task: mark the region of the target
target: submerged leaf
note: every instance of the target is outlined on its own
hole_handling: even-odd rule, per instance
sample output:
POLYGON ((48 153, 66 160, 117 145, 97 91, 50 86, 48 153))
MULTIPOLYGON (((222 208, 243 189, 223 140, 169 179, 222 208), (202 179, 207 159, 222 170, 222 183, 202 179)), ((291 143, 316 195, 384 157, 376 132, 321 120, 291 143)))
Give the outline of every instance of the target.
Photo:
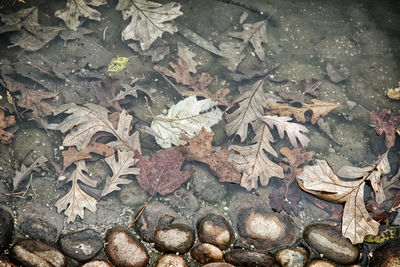
POLYGON ((16 171, 15 174, 15 176, 13 178, 13 191, 15 191, 18 187, 21 182, 32 172, 34 171, 36 172, 40 171, 40 168, 49 160, 44 156, 42 155, 34 161, 29 167, 27 167, 23 164, 21 164, 21 169, 16 171))
POLYGON ((100 12, 90 7, 91 6, 98 6, 107 4, 106 0, 68 0, 66 7, 55 12, 55 16, 63 20, 69 29, 76 31, 78 27, 79 27, 81 23, 80 18, 85 17, 93 20, 100 21, 100 12))
POLYGON ((172 34, 178 30, 170 21, 183 14, 180 10, 180 4, 173 2, 168 3, 164 5, 146 0, 120 0, 116 8, 118 11, 122 11, 124 21, 125 20, 131 17, 131 21, 127 27, 122 31, 122 40, 128 40, 130 39, 140 41, 141 49, 145 50, 149 49, 152 44, 157 38, 162 37, 163 32, 168 32, 172 34))
POLYGON ((190 137, 194 137, 204 127, 209 131, 211 131, 210 127, 219 122, 222 117, 223 112, 217 108, 217 102, 213 101, 209 99, 197 100, 195 96, 191 96, 179 102, 170 108, 167 115, 163 115, 161 114, 155 117, 150 127, 160 136, 155 137, 157 144, 164 148, 170 147, 172 144, 177 145, 185 144, 186 142, 180 139, 180 135, 183 133, 190 137))
POLYGON ((400 131, 400 113, 392 114, 392 111, 389 109, 382 109, 370 114, 370 119, 372 124, 376 126, 376 134, 381 135, 384 131, 386 135, 385 138, 385 144, 388 149, 395 145, 395 140, 396 132, 399 133, 400 131))
POLYGON ((297 180, 300 187, 307 192, 325 200, 336 203, 341 203, 345 202, 342 221, 342 232, 343 236, 349 238, 353 244, 362 243, 366 235, 377 235, 379 228, 379 223, 373 220, 366 209, 364 202, 364 189, 366 177, 353 181, 345 181, 336 176, 325 160, 317 160, 316 165, 310 166, 305 166, 302 173, 297 176, 297 180))
POLYGON ((175 148, 167 148, 153 153, 150 161, 138 153, 136 156, 138 160, 137 165, 140 169, 140 174, 136 177, 140 186, 152 196, 158 193, 161 195, 166 195, 171 193, 177 189, 189 179, 193 172, 192 170, 181 170, 184 158, 180 152, 175 148))

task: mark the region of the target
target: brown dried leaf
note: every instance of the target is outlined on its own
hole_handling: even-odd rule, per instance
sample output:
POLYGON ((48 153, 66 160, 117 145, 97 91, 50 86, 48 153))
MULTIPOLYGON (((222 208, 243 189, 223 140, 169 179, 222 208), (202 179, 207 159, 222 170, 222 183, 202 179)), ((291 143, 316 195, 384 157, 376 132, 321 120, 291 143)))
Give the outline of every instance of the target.
POLYGON ((261 79, 252 85, 250 89, 245 91, 242 95, 235 100, 233 105, 226 111, 226 119, 227 123, 225 127, 225 130, 228 136, 235 135, 239 135, 242 143, 247 137, 249 124, 252 124, 253 129, 259 128, 260 121, 257 119, 264 114, 264 107, 267 106, 268 102, 265 96, 263 88, 264 81, 261 79))
POLYGON ((0 140, 2 144, 11 144, 13 137, 14 139, 14 134, 10 132, 7 132, 5 129, 10 127, 16 124, 15 117, 13 116, 6 116, 3 110, 0 110, 0 140))
POLYGON ((193 91, 188 90, 183 92, 174 86, 175 89, 183 96, 190 96, 194 95, 202 97, 211 99, 218 102, 219 104, 224 106, 228 106, 229 104, 225 98, 228 93, 229 93, 229 89, 225 88, 220 89, 215 93, 210 92, 207 88, 212 81, 211 76, 207 73, 202 73, 196 82, 193 78, 190 73, 188 65, 182 57, 176 58, 172 57, 172 59, 169 64, 173 71, 165 67, 159 66, 154 66, 154 69, 161 74, 166 76, 171 77, 178 83, 182 84, 192 89, 193 91))
POLYGON ((41 167, 49 160, 44 156, 42 155, 36 159, 29 167, 27 167, 23 164, 21 164, 21 168, 15 172, 15 176, 13 178, 13 192, 17 189, 19 185, 28 175, 34 171, 39 172, 41 167))
POLYGON ((268 185, 270 178, 274 176, 275 177, 284 178, 283 170, 282 167, 270 160, 265 152, 268 152, 276 157, 278 156, 274 149, 271 147, 270 142, 275 142, 266 124, 262 124, 255 132, 256 134, 252 141, 252 144, 247 146, 242 146, 234 145, 229 147, 229 158, 235 162, 237 170, 243 173, 240 184, 249 191, 258 188, 258 180, 260 180, 261 185, 264 186, 268 185))
POLYGON ((310 166, 305 166, 303 172, 297 176, 297 180, 300 187, 307 192, 325 200, 336 203, 341 203, 345 202, 342 221, 342 235, 350 239, 353 244, 362 243, 366 235, 377 235, 379 228, 379 223, 373 220, 366 209, 364 202, 364 192, 365 180, 369 177, 365 177, 359 180, 353 181, 343 181, 336 176, 325 160, 317 160, 316 165, 310 166))
POLYGON ((315 153, 311 151, 303 153, 300 151, 304 148, 300 145, 300 146, 293 148, 292 150, 287 147, 282 147, 280 151, 289 161, 289 166, 286 167, 287 177, 289 179, 285 179, 284 182, 286 186, 287 190, 288 190, 291 184, 295 179, 298 174, 302 172, 302 168, 297 168, 302 164, 312 160, 314 154, 315 153))
POLYGON ((67 223, 75 221, 77 215, 78 216, 83 219, 84 217, 84 208, 89 209, 93 213, 95 213, 97 209, 96 205, 97 203, 96 199, 84 192, 80 186, 79 187, 78 181, 90 186, 95 187, 97 184, 95 180, 93 180, 87 175, 88 171, 86 166, 84 160, 82 160, 75 163, 76 164, 76 168, 66 182, 72 182, 72 186, 69 192, 64 196, 57 201, 55 205, 57 208, 57 212, 59 213, 65 209, 64 213, 67 217, 67 223))
POLYGON ((266 107, 268 111, 267 114, 277 114, 281 116, 289 116, 293 115, 297 121, 306 122, 306 119, 304 113, 309 110, 313 112, 311 119, 311 123, 314 124, 316 123, 318 118, 325 116, 332 110, 340 106, 339 104, 330 103, 321 101, 316 99, 312 99, 313 104, 302 103, 302 107, 294 107, 287 104, 277 103, 269 103, 266 107))
POLYGON ((187 142, 187 145, 176 148, 181 151, 186 160, 193 161, 198 161, 207 164, 212 172, 218 177, 220 182, 240 183, 241 175, 237 169, 234 162, 228 162, 228 152, 225 150, 221 150, 217 153, 213 152, 211 143, 213 138, 213 132, 207 132, 203 127, 197 137, 189 138, 183 134, 181 135, 181 139, 187 142))
POLYGON ((161 195, 166 195, 171 193, 177 189, 190 178, 193 172, 192 170, 181 170, 184 158, 177 148, 173 147, 157 151, 158 152, 153 153, 150 161, 138 153, 137 153, 136 157, 138 161, 136 166, 140 168, 140 174, 136 176, 138 182, 140 186, 152 196, 158 193, 161 195))
POLYGON ((396 132, 400 133, 400 113, 397 113, 395 116, 390 109, 380 109, 382 110, 378 110, 375 112, 370 114, 370 119, 372 124, 376 126, 376 134, 381 135, 384 131, 386 135, 385 140, 386 147, 389 149, 390 148, 395 145, 395 140, 396 132))

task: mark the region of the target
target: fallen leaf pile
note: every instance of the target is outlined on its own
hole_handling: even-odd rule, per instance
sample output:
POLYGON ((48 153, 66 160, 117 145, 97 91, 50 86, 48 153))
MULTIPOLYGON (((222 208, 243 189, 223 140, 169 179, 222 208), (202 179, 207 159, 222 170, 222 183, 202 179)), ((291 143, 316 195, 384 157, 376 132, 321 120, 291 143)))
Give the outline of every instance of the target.
POLYGON ((15 117, 13 116, 6 116, 4 111, 2 110, 0 110, 0 142, 3 144, 9 144, 11 143, 13 138, 14 138, 14 134, 10 132, 7 132, 6 129, 16 124, 15 117))

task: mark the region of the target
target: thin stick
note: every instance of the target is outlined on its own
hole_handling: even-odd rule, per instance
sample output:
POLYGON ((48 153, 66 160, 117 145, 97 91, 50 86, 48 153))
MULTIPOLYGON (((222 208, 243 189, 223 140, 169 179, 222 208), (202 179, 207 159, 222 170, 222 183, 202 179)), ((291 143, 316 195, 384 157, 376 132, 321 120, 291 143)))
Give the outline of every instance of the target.
POLYGON ((148 204, 151 200, 153 197, 152 195, 151 197, 147 199, 147 200, 143 206, 138 213, 134 220, 132 221, 128 224, 128 228, 132 228, 134 224, 135 223, 137 222, 146 208, 148 204))

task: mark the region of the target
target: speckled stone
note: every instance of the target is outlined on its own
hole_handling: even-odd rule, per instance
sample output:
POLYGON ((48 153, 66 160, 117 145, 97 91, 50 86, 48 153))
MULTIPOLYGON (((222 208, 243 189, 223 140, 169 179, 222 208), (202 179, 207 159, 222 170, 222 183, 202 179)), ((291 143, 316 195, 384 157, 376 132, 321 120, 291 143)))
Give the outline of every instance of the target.
POLYGON ((224 257, 225 261, 236 266, 256 266, 269 267, 273 265, 273 258, 269 254, 255 251, 251 251, 246 249, 233 249, 224 255, 224 257))
POLYGON ((194 230, 191 226, 184 224, 172 224, 168 225, 159 225, 156 230, 154 236, 154 240, 156 249, 162 252, 176 252, 184 254, 190 250, 194 243, 195 239, 195 234, 194 230))
POLYGON ((173 254, 163 254, 158 260, 155 266, 156 267, 186 267, 188 266, 185 260, 180 256, 173 254))
POLYGON ((61 252, 54 248, 41 241, 35 240, 21 240, 14 244, 10 251, 11 257, 17 262, 23 266, 53 267, 63 267, 67 265, 67 260, 65 256, 61 252))
POLYGON ((191 253, 192 258, 196 261, 203 264, 211 262, 219 262, 223 261, 223 252, 217 247, 211 244, 203 243, 196 246, 192 249, 190 255, 191 253))
POLYGON ((278 264, 283 267, 301 267, 305 266, 308 260, 308 253, 305 248, 299 247, 297 248, 291 248, 282 250, 275 254, 275 259, 278 264))
POLYGON ((146 266, 149 260, 149 256, 146 250, 142 244, 135 238, 130 230, 124 227, 116 227, 107 231, 104 250, 108 258, 113 264, 117 266, 132 267, 142 267, 146 266))
POLYGON ((90 261, 80 266, 81 267, 111 267, 113 266, 109 263, 105 261, 99 260, 93 260, 91 261, 90 261))
POLYGON ((333 228, 333 226, 321 223, 313 223, 308 226, 303 233, 304 240, 315 250, 325 258, 339 264, 349 264, 354 263, 357 259, 359 255, 359 250, 356 246, 352 245, 350 241, 341 235, 341 233, 333 228))
POLYGON ((314 260, 309 263, 308 267, 336 267, 335 264, 329 262, 324 260, 314 260))
POLYGON ((234 229, 224 217, 220 215, 214 214, 207 214, 207 215, 198 220, 196 226, 199 240, 204 243, 212 244, 218 247, 222 250, 229 248, 234 241, 235 237, 234 229))
POLYGON ((238 216, 238 227, 239 235, 250 245, 254 245, 255 248, 260 249, 268 249, 291 245, 294 241, 297 234, 297 230, 294 226, 290 218, 279 213, 269 211, 263 207, 245 209, 241 210, 238 216))

